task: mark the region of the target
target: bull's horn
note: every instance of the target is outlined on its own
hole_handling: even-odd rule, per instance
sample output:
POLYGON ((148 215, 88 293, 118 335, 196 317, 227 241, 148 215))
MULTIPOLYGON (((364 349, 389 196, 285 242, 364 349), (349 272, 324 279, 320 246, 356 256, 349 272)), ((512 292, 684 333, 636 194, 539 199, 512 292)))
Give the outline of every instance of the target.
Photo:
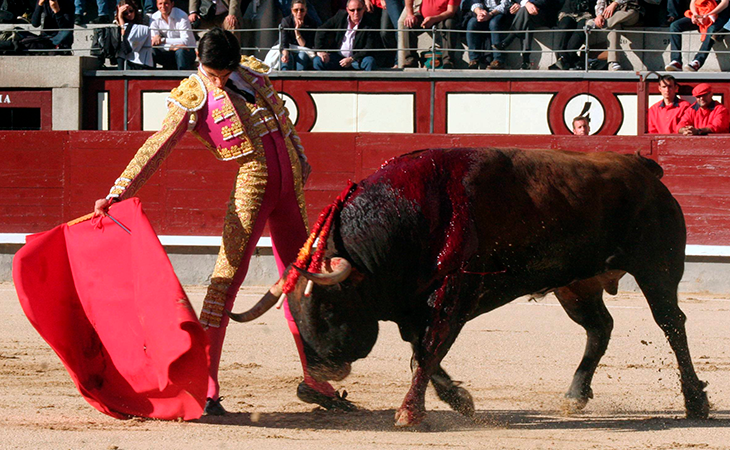
POLYGON ((226 310, 226 314, 233 320, 237 322, 248 322, 257 319, 274 306, 283 293, 283 279, 282 279, 270 288, 270 289, 250 310, 240 313, 236 313, 226 310))
POLYGON ((328 286, 335 285, 347 279, 351 272, 352 268, 351 264, 346 259, 339 257, 334 257, 326 261, 334 270, 328 273, 311 273, 294 266, 305 278, 319 285, 328 286))

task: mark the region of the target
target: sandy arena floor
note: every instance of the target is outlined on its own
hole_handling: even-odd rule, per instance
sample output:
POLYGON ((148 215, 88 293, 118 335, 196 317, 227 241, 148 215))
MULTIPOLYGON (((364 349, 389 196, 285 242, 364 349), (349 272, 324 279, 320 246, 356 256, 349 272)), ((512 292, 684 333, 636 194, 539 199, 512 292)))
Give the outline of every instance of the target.
MULTIPOLYGON (((12 284, 0 284, 0 314, 4 318, 0 342, 0 448, 49 449, 265 449, 392 449, 421 448, 556 449, 730 449, 730 298, 704 295, 681 295, 681 306, 688 317, 690 348, 700 378, 709 382, 708 391, 712 407, 710 421, 685 421, 674 357, 641 295, 624 293, 606 300, 615 321, 614 337, 593 381, 594 398, 583 413, 567 416, 561 411, 562 399, 585 346, 583 329, 571 322, 551 295, 536 303, 522 299, 467 324, 443 366, 473 394, 477 410, 475 421, 462 417, 440 402, 429 387, 426 423, 410 431, 393 428, 393 415, 410 385, 409 346, 401 341, 393 323, 382 323, 380 339, 369 357, 354 364, 353 375, 338 384, 361 409, 354 413, 328 412, 300 402, 294 394, 301 375, 294 344, 280 311, 271 312, 251 324, 230 326, 221 367, 223 404, 232 413, 223 418, 207 418, 187 423, 137 419, 120 421, 98 412, 82 399, 60 361, 23 316, 12 284)), ((253 302, 264 289, 244 289, 238 299, 238 309, 253 302)), ((196 309, 202 304, 203 288, 186 288, 196 309)))

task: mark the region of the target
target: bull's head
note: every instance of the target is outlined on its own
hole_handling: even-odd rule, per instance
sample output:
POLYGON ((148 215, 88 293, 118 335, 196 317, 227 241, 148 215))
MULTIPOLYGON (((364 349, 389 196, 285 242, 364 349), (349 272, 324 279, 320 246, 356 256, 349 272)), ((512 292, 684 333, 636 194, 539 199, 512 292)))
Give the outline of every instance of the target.
MULTIPOLYGON (((349 374, 351 362, 366 356, 372 348, 376 340, 378 332, 378 324, 372 310, 364 303, 359 291, 363 276, 358 273, 353 274, 351 264, 343 258, 331 258, 324 261, 321 273, 311 273, 303 271, 293 291, 287 294, 289 309, 297 325, 304 344, 310 375, 318 381, 333 380, 341 380, 349 374)), ((255 306, 248 311, 240 314, 228 313, 232 319, 239 322, 255 320, 274 305, 282 294, 285 280, 289 271, 296 269, 291 264, 284 275, 255 306)))

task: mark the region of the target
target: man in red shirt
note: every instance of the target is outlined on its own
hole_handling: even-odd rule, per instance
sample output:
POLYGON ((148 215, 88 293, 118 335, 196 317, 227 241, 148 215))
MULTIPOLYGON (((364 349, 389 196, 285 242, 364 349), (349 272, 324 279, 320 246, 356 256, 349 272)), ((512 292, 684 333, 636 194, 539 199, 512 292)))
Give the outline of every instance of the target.
POLYGON ((675 78, 670 75, 662 75, 659 79, 659 91, 662 96, 662 100, 650 107, 648 111, 648 134, 674 134, 678 132, 679 128, 679 123, 685 112, 690 106, 689 102, 683 100, 677 95, 678 87, 675 78))
POLYGON ((679 123, 679 133, 685 135, 705 135, 711 133, 726 133, 730 132, 730 115, 725 107, 712 99, 712 87, 707 83, 701 83, 694 88, 692 93, 697 101, 691 107, 687 109, 679 123))
MULTIPOLYGON (((416 52, 409 49, 417 44, 417 36, 422 32, 428 31, 434 26, 446 30, 436 34, 441 36, 441 42, 436 43, 443 49, 452 49, 451 33, 447 31, 453 28, 455 15, 459 10, 461 0, 405 0, 405 6, 398 22, 398 67, 418 67, 418 60, 416 52), (410 32, 406 29, 422 30, 410 32)), ((443 68, 454 68, 448 50, 443 53, 443 68)))

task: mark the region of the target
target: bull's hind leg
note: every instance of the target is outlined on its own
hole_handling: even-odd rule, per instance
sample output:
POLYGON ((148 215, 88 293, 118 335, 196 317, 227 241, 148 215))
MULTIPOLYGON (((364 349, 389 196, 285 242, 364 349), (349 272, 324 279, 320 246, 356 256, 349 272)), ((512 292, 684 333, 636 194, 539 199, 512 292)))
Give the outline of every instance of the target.
POLYGON ((439 364, 438 370, 431 376, 431 382, 439 398, 443 401, 450 405, 452 409, 468 417, 474 416, 475 410, 473 399, 469 392, 458 384, 461 383, 452 379, 439 364))
POLYGON ((428 303, 430 310, 428 317, 427 325, 411 343, 414 351, 412 361, 412 381, 411 386, 400 408, 396 411, 395 420, 395 425, 399 427, 411 426, 419 424, 425 416, 425 393, 429 380, 438 370, 441 362, 461 330, 469 314, 476 304, 476 296, 463 295, 468 291, 472 292, 462 278, 458 277, 447 276, 440 287, 429 296, 428 303))
POLYGON ((703 419, 709 416, 709 403, 705 390, 706 383, 702 382, 697 376, 691 360, 686 333, 685 325, 686 317, 678 306, 677 291, 678 281, 663 280, 661 275, 652 274, 648 276, 635 275, 636 280, 648 302, 655 320, 664 333, 670 345, 676 356, 679 368, 681 386, 684 397, 687 418, 694 419, 703 419))
POLYGON ((571 319, 586 329, 587 339, 583 357, 574 375, 571 385, 565 395, 567 401, 566 406, 569 412, 583 409, 593 396, 591 384, 595 371, 608 345, 613 327, 613 320, 602 299, 603 289, 601 284, 597 277, 585 280, 578 281, 555 291, 556 296, 571 319))

